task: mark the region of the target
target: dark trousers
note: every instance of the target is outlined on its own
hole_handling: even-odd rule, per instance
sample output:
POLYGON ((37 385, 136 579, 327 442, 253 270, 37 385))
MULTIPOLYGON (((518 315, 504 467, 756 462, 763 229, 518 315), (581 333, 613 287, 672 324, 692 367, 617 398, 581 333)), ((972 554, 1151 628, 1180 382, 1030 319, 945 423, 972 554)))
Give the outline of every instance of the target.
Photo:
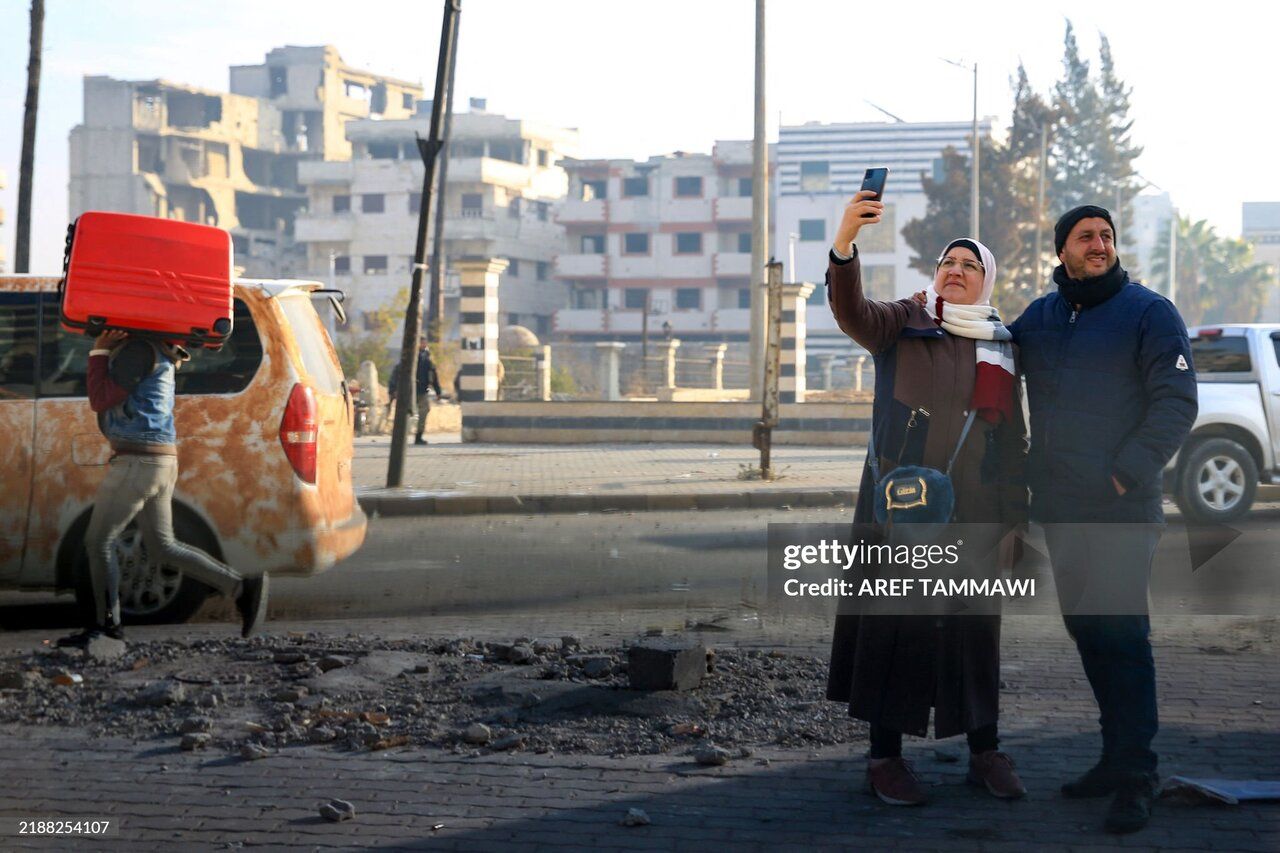
MULTIPOLYGON (((878 724, 871 724, 870 729, 870 746, 869 757, 874 759, 900 757, 902 753, 902 733, 878 724)), ((996 749, 998 745, 998 728, 996 722, 969 732, 966 736, 970 752, 976 754, 996 749)))
POLYGON ((1146 591, 1161 525, 1049 525, 1044 527, 1066 627, 1075 644, 1099 709, 1103 744, 1103 762, 1118 770, 1129 772, 1154 772, 1159 759, 1150 746, 1158 729, 1157 700, 1146 591))

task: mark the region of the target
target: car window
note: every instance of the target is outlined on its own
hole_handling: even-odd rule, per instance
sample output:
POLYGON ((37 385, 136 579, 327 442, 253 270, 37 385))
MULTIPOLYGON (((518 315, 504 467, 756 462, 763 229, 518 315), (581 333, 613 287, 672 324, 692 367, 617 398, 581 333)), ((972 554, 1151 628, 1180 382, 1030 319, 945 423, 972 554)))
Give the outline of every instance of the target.
POLYGON ((1191 340, 1191 348, 1195 370, 1199 373, 1219 373, 1250 372, 1252 368, 1247 339, 1243 337, 1217 335, 1209 337, 1196 337, 1191 340))
POLYGON ((37 295, 33 293, 0 293, 0 400, 17 398, 28 399, 34 397, 37 347, 37 295))
MULTIPOLYGON (((176 372, 176 394, 203 394, 236 393, 249 385, 260 366, 263 355, 260 339, 247 305, 240 299, 235 300, 232 335, 220 350, 192 349, 192 358, 176 372)), ((57 295, 45 294, 42 299, 40 379, 39 397, 87 397, 87 363, 93 340, 90 336, 63 330, 59 321, 57 295)))
POLYGON ((260 336, 247 305, 240 298, 234 301, 233 332, 220 350, 201 349, 192 351, 192 359, 176 371, 176 394, 218 394, 237 393, 243 390, 251 383, 263 360, 263 350, 260 336))
POLYGON ((334 394, 341 392, 342 377, 337 361, 337 356, 310 298, 304 293, 281 296, 278 301, 296 337, 304 368, 315 384, 317 390, 323 393, 334 394))

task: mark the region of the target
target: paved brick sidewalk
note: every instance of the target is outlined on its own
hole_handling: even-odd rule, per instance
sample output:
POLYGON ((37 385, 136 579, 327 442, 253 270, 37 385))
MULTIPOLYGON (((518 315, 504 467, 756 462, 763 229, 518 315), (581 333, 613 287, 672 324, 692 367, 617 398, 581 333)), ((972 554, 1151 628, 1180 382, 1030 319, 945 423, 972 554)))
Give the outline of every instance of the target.
MULTIPOLYGON (((92 739, 80 732, 23 727, 0 730, 6 772, 0 776, 0 817, 108 815, 120 821, 120 836, 78 843, 11 836, 0 842, 7 849, 193 849, 245 845, 303 849, 407 848, 480 851, 546 849, 894 849, 927 850, 1125 849, 1273 851, 1280 847, 1280 804, 1255 804, 1233 807, 1159 805, 1150 828, 1120 840, 1098 830, 1106 801, 1065 801, 1056 794, 1058 783, 1093 760, 1098 749, 1095 714, 1079 664, 1057 620, 1028 617, 1005 620, 1002 743, 1015 756, 1031 794, 1025 802, 1000 803, 963 784, 964 764, 939 761, 933 750, 959 756, 963 743, 908 740, 907 749, 931 786, 932 804, 908 811, 883 806, 861 791, 861 748, 825 748, 811 752, 765 748, 720 768, 701 768, 682 755, 623 758, 523 754, 467 755, 438 750, 407 749, 375 753, 342 753, 314 747, 287 750, 262 761, 176 752, 171 740, 138 742, 92 739), (334 796, 354 802, 358 818, 341 825, 318 819, 316 804, 334 796), (625 829, 618 822, 632 806, 646 810, 652 825, 625 829)), ((1280 750, 1280 707, 1274 691, 1280 668, 1276 620, 1155 620, 1162 726, 1157 742, 1164 772, 1242 779, 1275 778, 1280 750)), ((519 631, 520 625, 488 618, 487 626, 519 631)))

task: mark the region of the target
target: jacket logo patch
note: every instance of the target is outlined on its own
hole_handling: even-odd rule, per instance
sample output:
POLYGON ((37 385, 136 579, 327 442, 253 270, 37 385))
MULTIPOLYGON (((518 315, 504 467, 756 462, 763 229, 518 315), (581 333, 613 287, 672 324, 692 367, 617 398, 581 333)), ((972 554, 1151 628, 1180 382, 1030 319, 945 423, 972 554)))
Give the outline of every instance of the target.
POLYGON ((1185 371, 1189 370, 1189 366, 1183 354, 1179 354, 1175 365, 1177 370, 1181 371, 1185 371))

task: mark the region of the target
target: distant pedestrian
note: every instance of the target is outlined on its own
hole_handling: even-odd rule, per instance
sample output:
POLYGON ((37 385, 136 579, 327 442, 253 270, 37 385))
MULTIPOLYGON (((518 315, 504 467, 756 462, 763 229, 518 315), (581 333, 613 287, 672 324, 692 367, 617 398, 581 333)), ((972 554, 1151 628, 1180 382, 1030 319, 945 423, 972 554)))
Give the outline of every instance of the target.
MULTIPOLYGON (((430 392, 433 390, 438 400, 446 400, 441 389, 438 373, 433 361, 427 337, 422 337, 419 341, 419 349, 417 359, 415 396, 418 418, 415 440, 416 445, 428 444, 424 437, 430 408, 430 392)), ((389 380, 389 396, 391 402, 395 402, 399 385, 399 362, 393 367, 389 380)))
POLYGON ((264 617, 267 597, 267 575, 247 579, 199 549, 177 541, 172 530, 172 497, 178 478, 177 438, 173 414, 175 398, 175 370, 190 356, 180 347, 127 336, 123 331, 107 331, 98 337, 90 353, 87 376, 89 402, 113 451, 105 477, 98 489, 86 535, 94 608, 90 623, 80 633, 59 639, 58 646, 83 646, 97 634, 123 640, 119 593, 122 573, 115 554, 115 540, 136 517, 150 563, 177 567, 183 574, 234 598, 242 619, 242 636, 249 636, 264 617))

